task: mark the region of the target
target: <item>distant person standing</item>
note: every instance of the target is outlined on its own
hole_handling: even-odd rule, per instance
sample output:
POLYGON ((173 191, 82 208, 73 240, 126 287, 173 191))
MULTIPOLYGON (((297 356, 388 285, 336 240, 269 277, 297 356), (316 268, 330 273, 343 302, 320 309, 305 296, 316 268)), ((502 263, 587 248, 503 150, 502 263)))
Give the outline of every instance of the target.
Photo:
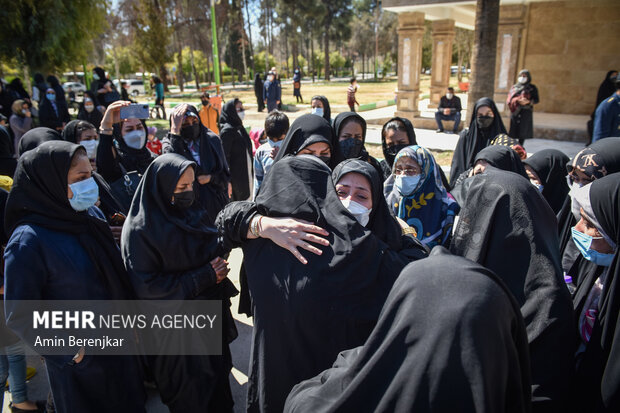
POLYGON ((265 108, 264 100, 263 95, 263 91, 264 83, 262 79, 261 74, 257 72, 255 75, 254 84, 254 90, 257 101, 258 109, 257 107, 258 112, 262 112, 265 108))
POLYGON ((276 75, 272 70, 268 75, 263 88, 263 95, 264 103, 267 107, 267 111, 270 112, 278 107, 281 97, 280 93, 280 89, 278 86, 278 82, 276 78, 276 75))
POLYGON ((303 103, 303 100, 300 89, 301 87, 301 77, 302 79, 300 68, 296 68, 298 69, 295 69, 293 79, 294 95, 296 98, 296 102, 299 103, 303 103))
POLYGON ((121 99, 125 101, 129 101, 133 103, 136 103, 136 101, 132 100, 129 95, 128 88, 129 90, 129 85, 127 82, 123 81, 122 80, 120 84, 121 86, 121 99))
POLYGON ((218 124, 219 118, 219 114, 217 110, 210 102, 210 96, 208 92, 202 92, 201 99, 202 107, 199 113, 200 120, 203 125, 212 131, 219 136, 219 129, 218 124))
MULTIPOLYGON (((162 114, 163 119, 166 119, 166 115, 164 103, 164 85, 160 78, 154 75, 151 77, 152 87, 154 89, 156 98, 155 104, 156 106, 161 108, 162 114)), ((159 108, 158 109, 158 116, 159 114, 159 108)))
POLYGON ((120 95, 109 78, 107 78, 104 69, 100 67, 95 67, 93 70, 93 78, 94 80, 91 85, 91 90, 95 95, 99 104, 107 108, 108 105, 121 99, 120 95))
POLYGON ((454 88, 449 87, 445 96, 441 97, 438 109, 435 113, 435 118, 438 128, 436 132, 439 133, 444 131, 442 120, 449 120, 454 122, 453 133, 458 133, 458 128, 460 123, 462 107, 460 98, 454 95, 454 88))
POLYGON ((356 97, 356 93, 359 88, 359 86, 355 77, 353 77, 350 81, 350 85, 347 89, 347 103, 350 107, 350 111, 355 112, 355 105, 356 103, 359 107, 359 102, 357 102, 356 97))
POLYGON ((609 137, 616 137, 620 136, 620 79, 616 78, 615 81, 616 92, 600 103, 596 110, 594 120, 594 128, 592 142, 609 137))
POLYGON ((587 123, 587 128, 590 141, 587 143, 590 144, 592 140, 595 114, 596 110, 600 104, 602 102, 614 94, 616 90, 615 83, 618 76, 618 71, 614 70, 607 71, 604 81, 600 84, 598 91, 595 106, 590 119, 587 123))
POLYGON ((525 139, 529 139, 533 137, 533 105, 539 103, 539 97, 537 87, 531 83, 531 75, 529 71, 525 69, 519 72, 518 81, 511 89, 507 100, 507 104, 511 112, 511 121, 510 125, 509 136, 519 140, 520 145, 523 145, 525 139))

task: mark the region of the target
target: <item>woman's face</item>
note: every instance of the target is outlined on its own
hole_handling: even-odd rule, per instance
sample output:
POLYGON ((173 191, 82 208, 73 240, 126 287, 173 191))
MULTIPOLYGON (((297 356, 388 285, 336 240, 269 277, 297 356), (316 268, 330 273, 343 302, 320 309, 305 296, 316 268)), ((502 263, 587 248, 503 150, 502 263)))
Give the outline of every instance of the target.
POLYGON ((78 140, 78 144, 83 141, 99 140, 98 139, 98 135, 96 130, 94 129, 87 129, 83 131, 82 132, 78 140))
POLYGON ((592 237, 594 237, 591 244, 590 248, 594 250, 606 254, 615 252, 613 249, 596 228, 592 222, 588 219, 583 210, 583 208, 580 209, 581 217, 580 221, 576 224, 575 228, 576 230, 592 237))
POLYGON ((311 108, 324 108, 322 101, 318 99, 313 99, 311 103, 311 108))
POLYGON ((386 146, 405 145, 409 144, 409 140, 408 136, 406 132, 401 130, 387 129, 385 136, 385 140, 386 146))
POLYGON ((236 111, 239 112, 243 111, 244 110, 243 105, 241 101, 237 101, 235 104, 236 111))
POLYGON ((582 186, 586 185, 590 183, 594 180, 594 178, 587 175, 583 172, 576 168, 573 168, 573 170, 569 175, 570 180, 574 183, 576 183, 580 186, 582 186))
POLYGON ((373 205, 372 200, 372 192, 371 185, 368 179, 361 174, 354 172, 345 174, 336 185, 336 190, 340 200, 343 201, 347 199, 357 202, 368 209, 372 209, 373 205))
POLYGON ((27 102, 26 104, 25 102, 22 106, 22 110, 24 110, 28 111, 29 109, 27 102))
POLYGON ((415 176, 421 174, 421 168, 417 161, 412 158, 408 156, 403 156, 397 160, 394 170, 394 174, 396 175, 411 176, 415 176))
POLYGON ((539 177, 532 167, 528 164, 524 164, 524 167, 529 178, 531 182, 537 185, 542 185, 542 183, 539 177))
POLYGON ((123 136, 128 133, 135 130, 144 130, 144 127, 142 123, 139 119, 135 119, 134 118, 130 119, 123 120, 121 132, 122 136, 123 136))
MULTIPOLYGON (((184 192, 189 191, 193 189, 193 183, 195 179, 195 175, 194 168, 188 167, 183 173, 177 182, 174 192, 175 194, 184 192)), ((174 197, 173 195, 172 200, 174 204, 174 197)))
POLYGON ((482 107, 478 108, 476 115, 477 117, 482 116, 488 116, 492 118, 494 118, 494 115, 492 109, 488 106, 480 106, 482 107))
POLYGON ((86 155, 86 154, 82 152, 77 153, 68 172, 67 179, 68 186, 67 189, 67 199, 73 199, 73 193, 69 185, 88 179, 92 176, 92 172, 93 170, 90 161, 86 155))
POLYGON ((363 128, 358 122, 354 121, 349 121, 342 127, 340 133, 339 137, 339 141, 342 141, 351 138, 358 140, 363 141, 363 128))
POLYGON ((315 156, 320 157, 331 157, 331 148, 327 143, 323 142, 318 142, 310 145, 298 152, 298 155, 306 154, 315 156))
POLYGON ((481 174, 486 170, 486 167, 490 164, 485 160, 481 160, 478 160, 475 165, 472 172, 472 175, 476 175, 481 174))

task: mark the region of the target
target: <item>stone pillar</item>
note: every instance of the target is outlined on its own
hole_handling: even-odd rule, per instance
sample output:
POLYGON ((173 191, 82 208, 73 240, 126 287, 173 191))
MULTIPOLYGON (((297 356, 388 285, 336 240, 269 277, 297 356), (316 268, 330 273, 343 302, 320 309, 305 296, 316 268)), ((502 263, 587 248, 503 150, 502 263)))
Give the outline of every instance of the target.
POLYGON ((494 99, 500 112, 508 113, 508 108, 505 101, 512 86, 516 81, 517 74, 520 69, 520 46, 523 42, 525 23, 527 12, 527 6, 523 5, 508 5, 500 7, 500 15, 498 29, 498 41, 497 48, 495 86, 494 99))
POLYGON ((437 108, 441 97, 445 94, 445 91, 449 85, 449 80, 451 72, 450 68, 452 60, 452 48, 455 36, 455 21, 451 19, 437 20, 432 23, 432 38, 433 44, 430 95, 430 101, 429 108, 437 108))
POLYGON ((398 14, 399 23, 398 32, 399 37, 398 56, 398 90, 396 94, 397 100, 397 109, 394 115, 406 118, 410 120, 419 115, 418 104, 420 93, 419 85, 422 59, 422 46, 424 31, 424 13, 416 12, 406 12, 398 14))

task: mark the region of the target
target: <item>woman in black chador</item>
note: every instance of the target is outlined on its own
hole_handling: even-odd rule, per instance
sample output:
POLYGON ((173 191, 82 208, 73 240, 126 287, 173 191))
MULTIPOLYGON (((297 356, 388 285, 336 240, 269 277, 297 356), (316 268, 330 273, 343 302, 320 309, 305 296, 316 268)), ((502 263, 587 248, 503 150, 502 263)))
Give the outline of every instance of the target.
MULTIPOLYGON (((159 390, 161 398, 173 413, 200 412, 232 412, 233 403, 229 380, 232 363, 228 345, 237 335, 230 309, 230 298, 238 293, 228 277, 227 263, 222 257, 226 254, 218 240, 217 231, 203 208, 195 200, 194 186, 196 164, 177 154, 164 154, 155 159, 147 170, 136 191, 122 234, 122 255, 137 297, 144 300, 221 300, 223 319, 222 356, 185 355, 148 356, 148 365, 159 390)), ((157 335, 155 339, 162 342, 162 346, 175 340, 175 336, 157 335)))

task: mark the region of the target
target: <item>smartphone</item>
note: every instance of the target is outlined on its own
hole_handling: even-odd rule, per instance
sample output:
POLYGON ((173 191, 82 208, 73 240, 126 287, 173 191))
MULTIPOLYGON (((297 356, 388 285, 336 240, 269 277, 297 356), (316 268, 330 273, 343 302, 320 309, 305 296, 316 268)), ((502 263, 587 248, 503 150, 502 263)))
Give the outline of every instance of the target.
POLYGON ((129 119, 133 118, 140 119, 149 119, 149 108, 148 104, 131 104, 120 108, 120 119, 129 119))

